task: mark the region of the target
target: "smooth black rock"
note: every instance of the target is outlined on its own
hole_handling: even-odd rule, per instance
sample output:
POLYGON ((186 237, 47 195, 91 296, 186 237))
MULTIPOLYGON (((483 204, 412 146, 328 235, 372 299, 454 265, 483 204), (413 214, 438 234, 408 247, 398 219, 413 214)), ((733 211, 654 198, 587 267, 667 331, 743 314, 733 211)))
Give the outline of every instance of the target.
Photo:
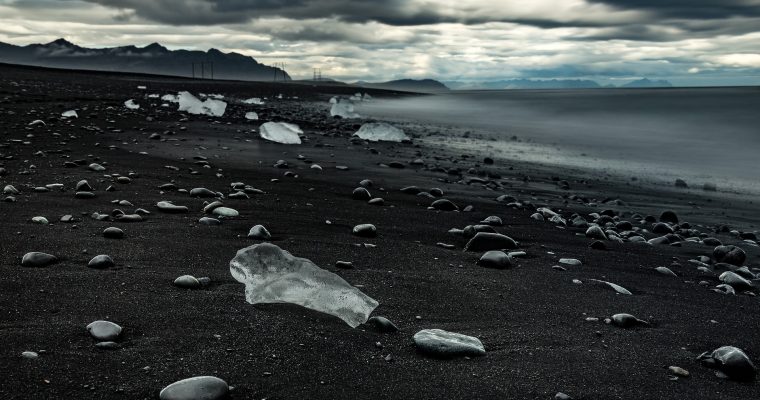
POLYGON ((107 238, 118 239, 120 239, 124 237, 124 231, 116 227, 107 227, 103 232, 103 236, 107 238))
POLYGON ((480 266, 488 268, 504 269, 512 267, 512 260, 510 256, 502 251, 496 250, 492 250, 487 252, 481 256, 477 263, 480 266))
POLYGON ((382 333, 394 333, 399 331, 398 327, 385 317, 379 316, 374 316, 368 319, 367 324, 373 326, 377 330, 382 333))
POLYGON ((734 265, 739 266, 743 265, 746 260, 746 254, 744 250, 736 246, 732 245, 724 245, 718 246, 713 250, 713 256, 717 262, 727 263, 734 265))
POLYGON ((679 220, 677 215, 675 212, 671 211, 664 211, 660 216, 659 221, 674 224, 678 224, 679 220))
POLYGON ((39 252, 29 252, 24 255, 22 259, 21 265, 25 267, 45 267, 54 264, 59 261, 56 256, 50 254, 39 252))
POLYGON ((710 353, 706 352, 697 358, 704 364, 710 367, 718 369, 731 379, 741 381, 750 381, 754 379, 757 373, 757 368, 745 353, 741 349, 731 346, 723 346, 710 353))
POLYGON ((511 238, 505 235, 495 233, 479 232, 465 245, 465 251, 484 251, 506 249, 517 249, 517 243, 511 238))
POLYGON ((355 226, 352 231, 354 235, 362 237, 372 238, 377 236, 377 230, 375 226, 371 224, 361 224, 355 226))
POLYGON ((366 188, 362 187, 358 187, 353 190, 352 194, 352 198, 356 200, 369 201, 372 197, 370 193, 366 188))
POLYGON ((88 264, 88 267, 96 269, 103 269, 113 267, 115 266, 115 264, 111 257, 107 255, 98 255, 91 259, 88 264))
POLYGON ((431 207, 437 210, 448 211, 454 211, 459 209, 457 205, 449 200, 445 199, 441 199, 434 201, 431 205, 431 207))

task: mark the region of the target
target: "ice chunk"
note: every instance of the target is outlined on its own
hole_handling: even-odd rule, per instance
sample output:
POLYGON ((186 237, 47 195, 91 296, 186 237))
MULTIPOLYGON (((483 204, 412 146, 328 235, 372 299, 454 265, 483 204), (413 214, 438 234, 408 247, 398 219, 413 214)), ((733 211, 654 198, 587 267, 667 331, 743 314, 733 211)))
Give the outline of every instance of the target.
POLYGON ((251 98, 241 101, 245 104, 262 105, 265 103, 259 98, 251 98))
POLYGON ((245 118, 249 120, 258 120, 259 118, 257 113, 255 112, 248 112, 245 114, 245 118))
POLYGON ((204 115, 219 117, 223 116, 227 106, 227 103, 219 100, 207 99, 205 101, 201 101, 187 91, 182 91, 176 96, 179 104, 179 111, 185 111, 191 114, 204 115))
POLYGON ((239 250, 230 263, 230 272, 234 279, 246 285, 245 293, 247 302, 252 304, 265 303, 291 303, 338 317, 352 327, 365 323, 371 313, 379 303, 348 283, 337 275, 320 268, 308 259, 295 257, 277 246, 269 243, 262 243, 239 250))
POLYGON ((124 102, 125 107, 131 110, 136 110, 140 108, 141 107, 137 104, 131 99, 128 100, 124 102))
POLYGON ((367 93, 364 93, 363 97, 363 101, 370 101, 372 100, 372 96, 367 93))
POLYGON ((137 86, 137 89, 140 90, 145 90, 148 88, 145 86, 137 86))
POLYGON ((362 139, 370 141, 385 141, 400 142, 411 139, 402 130, 385 123, 367 123, 362 125, 358 131, 354 135, 362 139))
POLYGON ((150 94, 146 97, 153 99, 156 99, 160 97, 160 95, 158 94, 150 94))
POLYGON ((160 98, 164 101, 166 101, 176 103, 179 101, 178 98, 178 96, 170 94, 167 94, 163 96, 160 98))
POLYGON ((330 104, 337 104, 338 102, 338 98, 336 97, 331 97, 329 101, 330 104))
POLYGON ((330 115, 334 117, 337 116, 344 118, 360 118, 360 115, 354 111, 354 106, 350 102, 342 101, 338 101, 337 103, 333 104, 330 111, 330 115))
POLYGON ((260 125, 260 137, 267 140, 284 144, 302 144, 299 135, 304 132, 296 125, 282 122, 268 122, 260 125))
POLYGON ((78 115, 76 111, 74 110, 68 110, 70 111, 66 111, 61 114, 63 118, 78 118, 78 115))

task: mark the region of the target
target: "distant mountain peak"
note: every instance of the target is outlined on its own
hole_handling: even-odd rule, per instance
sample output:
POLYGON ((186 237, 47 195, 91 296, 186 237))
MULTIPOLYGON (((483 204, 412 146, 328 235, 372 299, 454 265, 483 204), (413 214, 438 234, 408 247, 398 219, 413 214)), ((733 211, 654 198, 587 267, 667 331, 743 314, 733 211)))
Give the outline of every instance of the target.
POLYGON ((45 46, 49 46, 54 45, 52 46, 67 47, 77 47, 77 46, 63 38, 60 38, 46 44, 45 45, 45 46))
POLYGON ((648 78, 644 77, 645 78, 631 81, 621 86, 627 88, 646 88, 667 87, 671 87, 673 86, 669 81, 665 80, 652 80, 648 78))
POLYGON ((161 52, 168 51, 168 49, 160 44, 156 42, 154 42, 142 48, 145 50, 154 51, 159 51, 161 52))

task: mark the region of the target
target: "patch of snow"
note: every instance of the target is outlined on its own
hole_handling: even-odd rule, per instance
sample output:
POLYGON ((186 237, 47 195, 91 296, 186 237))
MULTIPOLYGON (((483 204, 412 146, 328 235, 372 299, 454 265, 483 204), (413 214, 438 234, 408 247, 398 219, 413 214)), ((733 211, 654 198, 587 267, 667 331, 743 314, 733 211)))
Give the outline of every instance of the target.
POLYGON ((205 101, 201 101, 190 93, 186 91, 181 91, 177 96, 179 107, 178 111, 185 111, 191 114, 212 116, 219 117, 223 116, 227 106, 227 103, 219 100, 207 99, 205 101))
POLYGON ((62 113, 61 116, 65 118, 78 118, 78 115, 76 111, 74 110, 70 110, 62 113))
POLYGON ((258 120, 259 118, 257 113, 255 112, 248 112, 245 114, 245 118, 248 120, 258 120))
POLYGON ((139 104, 134 103, 133 99, 130 99, 124 102, 125 107, 131 110, 136 110, 140 108, 139 104))
POLYGON ((304 132, 296 125, 282 122, 268 122, 261 125, 259 129, 260 131, 260 137, 266 140, 284 144, 302 144, 299 135, 304 132))
POLYGON ((295 257, 277 246, 269 243, 262 243, 239 250, 230 263, 230 272, 233 278, 245 285, 246 301, 251 304, 266 303, 291 303, 338 317, 354 328, 367 321, 369 315, 380 304, 337 275, 321 268, 308 259, 295 257))
POLYGON ((367 123, 362 125, 358 131, 354 135, 362 139, 370 141, 382 141, 401 142, 405 140, 410 140, 410 138, 400 129, 385 123, 367 123))

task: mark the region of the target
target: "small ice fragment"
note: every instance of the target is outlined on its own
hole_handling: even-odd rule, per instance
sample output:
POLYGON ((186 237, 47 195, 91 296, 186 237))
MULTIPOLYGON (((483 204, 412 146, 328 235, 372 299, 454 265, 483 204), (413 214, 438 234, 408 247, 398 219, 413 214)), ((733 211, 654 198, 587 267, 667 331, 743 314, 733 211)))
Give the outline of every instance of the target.
POLYGON ((140 107, 138 104, 134 103, 133 99, 130 99, 124 102, 125 107, 131 110, 136 110, 140 108, 140 107))
POLYGON ((245 118, 248 120, 258 120, 259 118, 257 113, 255 112, 248 112, 245 114, 245 118))
POLYGON ((338 101, 337 103, 333 104, 330 111, 330 115, 334 117, 337 116, 348 119, 353 118, 360 118, 360 115, 354 111, 354 106, 350 102, 342 101, 338 101))
POLYGON ((163 96, 160 98, 164 101, 166 101, 176 103, 179 101, 178 98, 178 96, 170 94, 167 94, 163 96))
POLYGON ((191 114, 212 116, 219 117, 223 116, 227 106, 227 103, 219 100, 207 99, 205 101, 201 101, 190 93, 186 91, 183 91, 178 94, 177 98, 179 105, 178 111, 185 111, 191 114))
POLYGON ((367 123, 362 125, 358 131, 354 135, 362 139, 370 141, 383 141, 400 142, 411 139, 404 133, 404 131, 386 123, 367 123))
POLYGON ((148 88, 145 86, 137 86, 137 89, 140 90, 145 90, 148 88))
POLYGON ((260 99, 262 98, 251 98, 241 101, 245 104, 262 105, 265 103, 260 99))
POLYGON ((268 122, 261 125, 259 129, 261 138, 271 141, 284 144, 302 144, 299 135, 304 132, 296 125, 282 122, 268 122))
POLYGON ((62 113, 61 116, 65 118, 78 118, 78 115, 76 111, 74 110, 70 110, 62 113))
POLYGON ((234 279, 245 284, 246 301, 251 304, 266 303, 291 303, 338 317, 353 328, 366 322, 371 312, 380 304, 366 295, 334 273, 321 269, 308 259, 295 257, 277 246, 269 243, 262 243, 239 250, 230 263, 230 272, 234 279))

